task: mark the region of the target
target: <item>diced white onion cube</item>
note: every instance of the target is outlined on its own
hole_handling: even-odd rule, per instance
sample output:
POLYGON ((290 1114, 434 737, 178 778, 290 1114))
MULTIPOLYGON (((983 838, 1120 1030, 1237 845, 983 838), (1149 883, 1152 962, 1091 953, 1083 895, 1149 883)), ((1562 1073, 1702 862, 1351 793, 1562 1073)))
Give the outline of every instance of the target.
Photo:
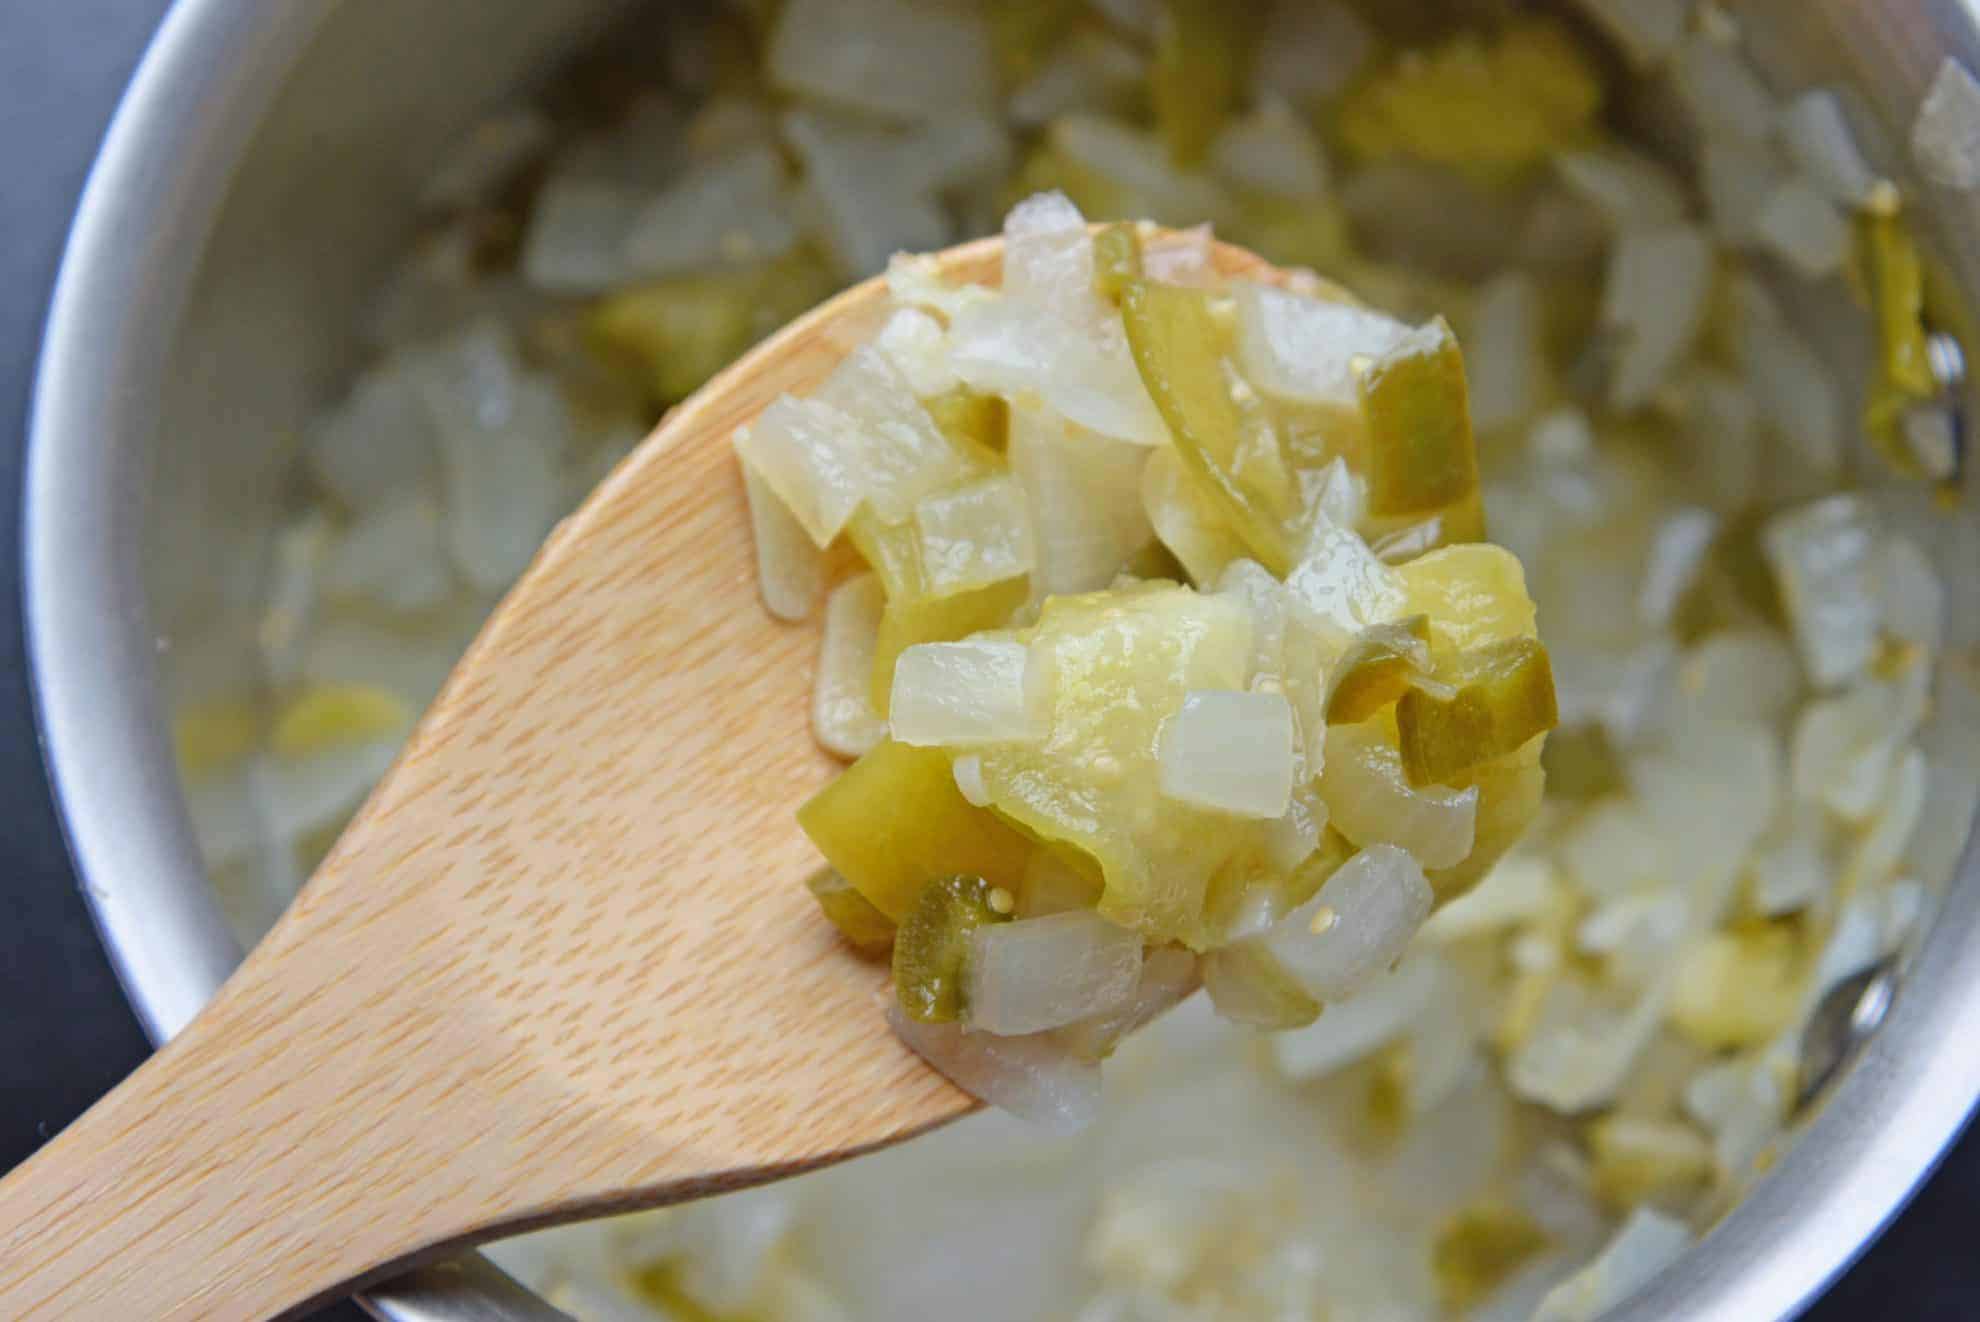
POLYGON ((1795 98, 1781 112, 1780 135, 1787 150, 1799 169, 1835 203, 1853 207, 1864 205, 1878 179, 1863 156, 1835 91, 1816 87, 1795 98))
POLYGON ((1610 399, 1618 408, 1636 408, 1649 401, 1690 346, 1703 323, 1714 270, 1713 246, 1696 226, 1671 226, 1625 233, 1612 251, 1603 293, 1602 320, 1621 339, 1610 387, 1610 399))
POLYGON ((742 469, 754 536, 759 586, 766 607, 776 618, 796 622, 810 616, 823 590, 825 571, 824 555, 792 513, 754 469, 744 463, 742 469))
POLYGON ((1116 1009, 1133 995, 1142 969, 1142 942, 1138 935, 1089 911, 1075 911, 982 926, 971 934, 966 971, 966 1020, 972 1029, 1008 1036, 1046 1031, 1116 1009))
POLYGON ((1035 561, 1029 518, 1023 493, 1017 482, 1008 476, 996 476, 926 497, 915 507, 914 520, 919 540, 921 569, 929 589, 934 595, 948 595, 1021 576, 1030 571, 1035 561))
POLYGON ((1415 857, 1392 845, 1376 845, 1363 849, 1334 872, 1315 897, 1274 926, 1264 939, 1286 969, 1320 1000, 1332 1002, 1356 995, 1376 976, 1394 965, 1430 913, 1433 894, 1415 857))
POLYGON ((1274 693, 1189 691, 1180 710, 1164 724, 1159 747, 1160 781, 1163 794, 1180 801, 1253 819, 1278 819, 1290 806, 1294 767, 1294 725, 1291 707, 1284 696, 1274 693))
POLYGON ((1816 686, 1833 688, 1861 672, 1875 654, 1884 611, 1878 584, 1878 539, 1862 500, 1839 494, 1773 517, 1763 531, 1763 547, 1777 579, 1803 662, 1816 686))
POLYGON ((1248 381, 1264 392, 1289 401, 1352 408, 1358 405, 1356 361, 1380 358, 1396 347, 1410 329, 1403 323, 1367 308, 1303 296, 1241 279, 1231 284, 1237 314, 1239 363, 1248 381))
POLYGON ((827 599, 819 662, 812 693, 812 720, 816 739, 830 751, 848 758, 862 756, 886 736, 887 725, 873 708, 871 679, 885 594, 876 576, 864 573, 836 587, 827 599))
POLYGON ((786 395, 772 402, 753 424, 735 433, 734 445, 741 458, 770 488, 819 549, 825 547, 839 534, 866 496, 867 477, 863 469, 864 447, 857 423, 838 410, 812 399, 799 399, 786 395))
POLYGON ((1029 648, 1018 642, 984 640, 912 645, 901 653, 894 670, 889 712, 892 737, 905 744, 969 747, 1000 743, 1037 741, 1046 734, 1043 704, 1037 700, 1035 677, 1028 691, 1029 648))
POLYGON ((1809 183, 1797 177, 1789 179, 1775 189, 1754 221, 1756 238, 1808 280, 1821 279, 1841 269, 1850 244, 1850 229, 1834 203, 1809 183))
POLYGON ((1945 56, 1922 102, 1912 128, 1910 143, 1913 157, 1925 174, 1939 184, 1959 191, 1980 187, 1980 83, 1958 60, 1945 56))
POLYGON ((1100 1103, 1100 1068, 1096 1061, 1078 1055, 1054 1034, 1007 1037, 989 1033, 972 1033, 955 1023, 925 1024, 908 1018, 895 1003, 887 1008, 888 1024, 907 1046, 964 1091, 1052 1134, 1071 1134, 1087 1128, 1098 1118, 1100 1103))

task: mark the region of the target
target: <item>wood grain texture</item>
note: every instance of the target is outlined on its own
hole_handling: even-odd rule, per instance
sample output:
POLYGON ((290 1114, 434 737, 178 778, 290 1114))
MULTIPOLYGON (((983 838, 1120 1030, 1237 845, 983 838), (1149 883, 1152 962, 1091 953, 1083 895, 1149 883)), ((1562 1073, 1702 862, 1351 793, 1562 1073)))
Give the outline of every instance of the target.
MULTIPOLYGON (((792 813, 838 766, 812 743, 807 713, 817 627, 780 625, 758 606, 747 512, 728 437, 780 392, 810 390, 884 318, 887 293, 877 279, 851 289, 756 348, 673 413, 553 536, 466 655, 395 765, 282 920, 186 1031, 0 1186, 0 1319, 257 1319, 290 1312, 445 1251, 536 1225, 676 1201, 797 1172, 913 1135, 964 1113, 973 1103, 911 1055, 884 1028, 885 973, 842 949, 800 882, 818 863, 792 813)), ((994 284, 1002 245, 993 239, 945 253, 952 274, 994 284)), ((1224 247, 1217 261, 1227 271, 1266 270, 1251 255, 1224 247)))

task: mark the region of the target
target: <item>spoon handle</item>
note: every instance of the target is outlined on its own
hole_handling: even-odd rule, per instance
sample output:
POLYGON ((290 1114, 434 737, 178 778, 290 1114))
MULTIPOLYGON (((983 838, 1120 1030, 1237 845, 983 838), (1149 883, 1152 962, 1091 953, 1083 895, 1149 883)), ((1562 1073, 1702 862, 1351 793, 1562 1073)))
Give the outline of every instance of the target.
POLYGON ((494 1216, 545 1167, 505 1129, 504 1111, 540 1112, 508 1104, 511 1091, 535 1086, 525 1071, 491 1058, 484 1042, 455 1031, 401 984, 361 1002, 367 985, 314 956, 291 962, 259 957, 241 970, 208 1012, 0 1185, 0 1318, 259 1319, 301 1308, 474 1234, 479 1206, 494 1216))

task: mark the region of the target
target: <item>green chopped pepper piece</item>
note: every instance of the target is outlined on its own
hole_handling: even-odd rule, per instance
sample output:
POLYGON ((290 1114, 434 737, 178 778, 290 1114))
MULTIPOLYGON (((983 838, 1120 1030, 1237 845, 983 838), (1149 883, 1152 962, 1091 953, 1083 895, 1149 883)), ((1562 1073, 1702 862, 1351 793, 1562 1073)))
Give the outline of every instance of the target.
POLYGON ((895 924, 833 869, 827 868, 815 873, 806 884, 822 911, 854 949, 864 955, 878 955, 886 953, 894 942, 895 924))
POLYGON ((1155 55, 1148 82, 1158 124, 1173 163, 1184 168, 1200 163, 1236 104, 1248 70, 1255 36, 1248 6, 1223 4, 1215 0, 1164 0, 1158 12, 1155 55))
POLYGON ((834 869, 884 916, 900 922, 930 879, 963 870, 1018 893, 1032 845, 989 810, 971 805, 955 786, 949 755, 942 749, 909 746, 886 740, 859 759, 798 810, 798 823, 834 869))
POLYGON ((957 874, 929 881, 900 925, 893 956, 893 975, 897 998, 908 1017, 924 1023, 955 1022, 964 1010, 964 978, 971 932, 984 925, 1011 920, 1011 906, 993 904, 993 885, 980 876, 957 874))
POLYGON ((1428 616, 1420 614, 1365 629, 1347 648, 1329 678, 1322 712, 1328 724, 1359 724, 1401 698, 1414 682, 1431 671, 1428 616))
POLYGON ((1440 317, 1407 335, 1397 347, 1361 375, 1360 392, 1369 433, 1369 510, 1377 516, 1430 512, 1457 505, 1478 487, 1478 466, 1461 349, 1448 324, 1440 317))
POLYGON ((1857 220, 1859 260, 1878 336, 1876 368, 1865 403, 1865 428, 1875 447, 1896 472, 1907 477, 1927 476, 1902 434, 1905 416, 1913 406, 1937 399, 1939 387, 1929 359, 1928 339, 1922 319, 1924 294, 1922 261, 1916 244, 1894 203, 1866 209, 1857 220))
POLYGON ((1262 564, 1281 577, 1290 572, 1295 556, 1289 525, 1297 514, 1297 487, 1280 439, 1255 392, 1237 376, 1224 354, 1222 333, 1205 292, 1138 279, 1126 285, 1121 306, 1128 340, 1139 374, 1174 438, 1179 457, 1219 503, 1233 529, 1262 564))
POLYGON ((1516 637, 1487 644, 1459 655, 1449 674, 1439 675, 1455 689, 1447 698, 1418 687, 1405 692, 1397 702, 1396 719, 1404 770, 1414 784, 1446 782, 1490 760, 1511 753, 1559 723, 1555 691, 1547 650, 1536 638, 1516 637))
POLYGON ((943 597, 895 597, 890 593, 883 611, 876 644, 872 675, 872 699, 878 714, 884 718, 889 710, 894 667, 901 653, 913 644, 959 640, 979 631, 1003 626, 1029 596, 1029 579, 1018 577, 943 597))
POLYGON ((1142 277, 1143 269, 1140 240, 1133 223, 1118 222, 1105 226, 1094 238, 1094 284, 1096 292, 1109 301, 1118 304, 1128 284, 1142 277))

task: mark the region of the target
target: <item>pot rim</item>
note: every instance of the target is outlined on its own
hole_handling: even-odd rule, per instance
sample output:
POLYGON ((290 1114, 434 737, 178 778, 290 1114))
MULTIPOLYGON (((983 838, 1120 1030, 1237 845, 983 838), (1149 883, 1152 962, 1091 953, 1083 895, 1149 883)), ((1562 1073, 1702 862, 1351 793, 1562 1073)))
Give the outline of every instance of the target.
MULTIPOLYGON (((89 178, 63 255, 39 360, 25 459, 22 593, 30 677, 47 771, 85 899, 127 996, 154 1044, 171 1037, 219 987, 241 956, 206 879, 179 793, 154 671, 155 649, 139 582, 142 476, 128 458, 131 438, 147 426, 188 292, 231 177, 266 107, 335 0, 266 5, 257 0, 177 0, 127 88, 89 178)), ((1971 841, 1936 922, 1882 1029, 1784 1158, 1708 1236, 1614 1316, 1615 1322, 1685 1318, 1753 1319, 1791 1315, 1857 1259, 1935 1167, 1980 1097, 1980 1054, 1942 1047, 1980 1039, 1980 891, 1971 841)), ((477 1257, 374 1292, 365 1306, 394 1322, 489 1322, 562 1317, 477 1257)), ((1956 49, 1975 49, 1975 14, 1965 6, 1928 5, 1956 49)), ((1875 0, 1861 8, 1911 10, 1900 0, 1875 0)))

